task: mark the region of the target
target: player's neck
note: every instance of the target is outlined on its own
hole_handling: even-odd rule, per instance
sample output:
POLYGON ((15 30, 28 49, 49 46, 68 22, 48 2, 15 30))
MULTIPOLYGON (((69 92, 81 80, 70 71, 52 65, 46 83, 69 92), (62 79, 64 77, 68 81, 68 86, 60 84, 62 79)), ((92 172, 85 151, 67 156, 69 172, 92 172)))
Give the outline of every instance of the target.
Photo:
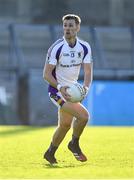
POLYGON ((76 37, 72 37, 74 38, 70 38, 66 39, 67 42, 70 47, 74 47, 76 43, 77 40, 76 37))

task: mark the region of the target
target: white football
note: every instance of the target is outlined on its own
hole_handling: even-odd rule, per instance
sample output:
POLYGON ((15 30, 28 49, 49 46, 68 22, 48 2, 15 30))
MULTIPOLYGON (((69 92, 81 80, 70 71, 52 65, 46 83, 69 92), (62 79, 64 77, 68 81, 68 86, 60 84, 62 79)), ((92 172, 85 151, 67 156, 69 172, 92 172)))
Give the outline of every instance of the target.
POLYGON ((85 91, 82 85, 78 83, 76 83, 72 85, 68 88, 67 88, 66 92, 67 90, 67 92, 71 97, 70 101, 73 102, 80 102, 84 99, 85 95, 85 91))

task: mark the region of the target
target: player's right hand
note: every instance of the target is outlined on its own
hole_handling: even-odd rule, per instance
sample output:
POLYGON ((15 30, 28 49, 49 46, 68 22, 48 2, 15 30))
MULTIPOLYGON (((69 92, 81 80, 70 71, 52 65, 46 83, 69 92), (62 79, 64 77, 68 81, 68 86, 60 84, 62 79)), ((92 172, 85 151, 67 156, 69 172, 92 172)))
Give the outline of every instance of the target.
POLYGON ((71 96, 66 92, 66 89, 70 87, 67 86, 62 86, 64 87, 61 87, 60 91, 62 95, 65 99, 65 100, 69 101, 67 100, 70 100, 71 96))

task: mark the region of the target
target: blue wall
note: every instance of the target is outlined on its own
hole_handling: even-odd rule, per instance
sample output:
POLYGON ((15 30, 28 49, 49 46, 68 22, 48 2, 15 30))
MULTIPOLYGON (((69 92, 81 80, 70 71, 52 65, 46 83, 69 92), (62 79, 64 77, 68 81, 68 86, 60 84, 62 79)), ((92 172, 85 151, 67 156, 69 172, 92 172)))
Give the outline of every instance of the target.
POLYGON ((94 125, 134 125, 134 82, 120 81, 94 81, 87 97, 83 102, 83 103, 88 110, 89 110, 91 117, 89 124, 94 125))

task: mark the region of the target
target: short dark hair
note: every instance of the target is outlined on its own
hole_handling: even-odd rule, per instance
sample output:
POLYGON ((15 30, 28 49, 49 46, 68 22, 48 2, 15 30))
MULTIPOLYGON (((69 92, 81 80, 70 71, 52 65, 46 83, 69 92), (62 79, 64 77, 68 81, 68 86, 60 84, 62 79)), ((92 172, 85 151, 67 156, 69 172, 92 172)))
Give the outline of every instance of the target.
POLYGON ((72 14, 66 14, 68 15, 64 15, 62 18, 62 21, 66 20, 70 20, 71 19, 75 20, 76 25, 77 24, 80 24, 81 23, 81 19, 78 15, 72 14))

